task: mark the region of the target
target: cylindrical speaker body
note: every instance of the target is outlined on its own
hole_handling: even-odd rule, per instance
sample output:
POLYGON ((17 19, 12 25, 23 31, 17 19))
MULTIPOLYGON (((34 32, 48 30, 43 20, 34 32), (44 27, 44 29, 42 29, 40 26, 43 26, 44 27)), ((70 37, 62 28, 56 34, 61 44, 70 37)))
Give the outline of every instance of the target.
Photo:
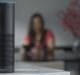
POLYGON ((0 3, 0 73, 10 73, 14 72, 14 3, 0 3))

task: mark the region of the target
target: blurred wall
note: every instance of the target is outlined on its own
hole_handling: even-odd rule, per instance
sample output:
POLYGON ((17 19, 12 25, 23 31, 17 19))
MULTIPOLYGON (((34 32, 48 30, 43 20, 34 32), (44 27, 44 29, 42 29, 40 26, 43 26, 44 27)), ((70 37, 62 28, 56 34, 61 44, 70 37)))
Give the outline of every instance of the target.
POLYGON ((47 28, 51 29, 54 33, 56 38, 56 45, 59 46, 64 46, 62 45, 67 46, 72 45, 74 41, 74 38, 70 32, 66 31, 64 31, 63 27, 58 23, 58 19, 56 15, 56 13, 58 10, 62 10, 65 9, 66 5, 68 5, 69 1, 70 0, 0 0, 2 2, 7 2, 11 1, 15 2, 16 7, 15 18, 15 24, 16 22, 15 27, 15 46, 18 47, 22 45, 23 36, 25 36, 27 34, 28 30, 28 28, 29 20, 32 14, 36 12, 39 12, 44 16, 46 28, 47 28))

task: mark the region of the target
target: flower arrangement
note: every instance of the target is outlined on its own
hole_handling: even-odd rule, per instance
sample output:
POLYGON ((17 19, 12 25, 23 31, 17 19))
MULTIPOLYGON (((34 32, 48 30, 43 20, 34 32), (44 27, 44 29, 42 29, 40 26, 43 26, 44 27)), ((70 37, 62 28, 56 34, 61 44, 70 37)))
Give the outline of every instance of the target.
POLYGON ((59 19, 61 24, 67 29, 70 30, 75 37, 80 38, 80 13, 79 0, 70 0, 70 2, 66 9, 64 11, 60 11, 59 10, 58 15, 60 19, 59 19))

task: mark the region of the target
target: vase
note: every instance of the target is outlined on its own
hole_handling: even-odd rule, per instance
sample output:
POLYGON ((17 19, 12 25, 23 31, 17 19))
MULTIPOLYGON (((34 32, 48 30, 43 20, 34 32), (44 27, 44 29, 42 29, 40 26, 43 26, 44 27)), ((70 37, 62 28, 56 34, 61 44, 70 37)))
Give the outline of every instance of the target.
POLYGON ((73 43, 73 48, 72 49, 77 59, 80 59, 80 38, 76 38, 74 44, 73 43))

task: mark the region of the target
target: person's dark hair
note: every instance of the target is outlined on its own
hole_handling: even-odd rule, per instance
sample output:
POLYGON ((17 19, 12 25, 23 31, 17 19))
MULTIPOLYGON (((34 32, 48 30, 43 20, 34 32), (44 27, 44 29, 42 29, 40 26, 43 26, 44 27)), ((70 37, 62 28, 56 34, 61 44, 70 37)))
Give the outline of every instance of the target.
MULTIPOLYGON (((45 30, 44 28, 44 20, 41 14, 38 13, 35 14, 33 14, 30 20, 30 25, 29 25, 29 38, 30 38, 30 42, 31 44, 34 44, 35 32, 33 28, 33 21, 36 17, 39 17, 41 21, 42 24, 41 32, 42 32, 43 35, 45 30)), ((42 39, 41 40, 42 40, 42 39)), ((42 41, 41 41, 42 42, 42 41)))

